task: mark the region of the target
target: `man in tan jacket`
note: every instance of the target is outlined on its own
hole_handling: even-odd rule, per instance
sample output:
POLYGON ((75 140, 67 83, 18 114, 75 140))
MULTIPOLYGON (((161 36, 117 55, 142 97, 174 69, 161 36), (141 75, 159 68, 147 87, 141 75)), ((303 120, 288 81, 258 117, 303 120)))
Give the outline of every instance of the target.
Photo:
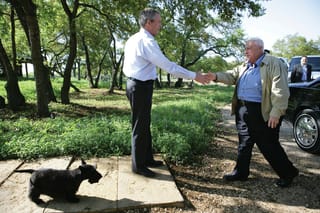
POLYGON ((256 144, 265 158, 280 178, 276 181, 276 185, 280 187, 288 187, 296 176, 298 176, 298 169, 293 166, 279 142, 279 133, 282 117, 285 113, 288 104, 289 92, 286 67, 279 59, 268 54, 264 54, 264 44, 262 40, 258 38, 251 38, 246 42, 245 51, 245 55, 248 61, 242 66, 238 67, 231 71, 223 72, 211 73, 211 78, 213 81, 220 82, 231 85, 236 85, 232 101, 232 114, 235 114, 236 125, 238 132, 239 143, 238 148, 238 153, 236 165, 232 173, 224 175, 225 181, 247 181, 249 174, 249 169, 253 146, 256 144))

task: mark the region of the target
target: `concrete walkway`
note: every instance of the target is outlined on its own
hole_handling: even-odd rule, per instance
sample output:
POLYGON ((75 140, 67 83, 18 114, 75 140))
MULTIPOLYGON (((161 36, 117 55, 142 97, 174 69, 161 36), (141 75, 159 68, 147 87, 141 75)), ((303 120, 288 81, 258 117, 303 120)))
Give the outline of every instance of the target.
MULTIPOLYGON (((38 206, 29 200, 28 195, 28 186, 30 174, 26 173, 12 173, 16 169, 33 169, 44 168, 65 169, 69 163, 70 158, 58 158, 38 160, 34 162, 28 162, 24 163, 16 160, 6 161, 0 161, 0 213, 18 212, 21 213, 28 212, 32 213, 65 212, 114 212, 122 210, 155 206, 173 206, 182 207, 184 200, 177 187, 166 165, 156 169, 151 169, 157 173, 156 178, 146 178, 142 176, 131 173, 131 161, 130 156, 124 157, 98 158, 86 160, 87 164, 97 164, 97 169, 103 176, 98 183, 91 184, 87 181, 83 181, 77 193, 80 200, 79 204, 69 203, 63 200, 55 200, 42 194, 40 198, 44 200, 46 204, 42 206, 38 206)), ((70 169, 76 168, 82 163, 78 160, 71 165, 70 169)))

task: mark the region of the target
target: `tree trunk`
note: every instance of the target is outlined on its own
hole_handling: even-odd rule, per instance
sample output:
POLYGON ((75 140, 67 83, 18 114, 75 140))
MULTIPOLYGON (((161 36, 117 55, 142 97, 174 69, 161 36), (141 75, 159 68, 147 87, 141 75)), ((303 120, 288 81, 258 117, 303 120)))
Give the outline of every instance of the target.
POLYGON ((31 51, 31 55, 32 61, 34 68, 35 79, 36 83, 37 101, 37 115, 40 117, 49 117, 50 115, 49 109, 48 105, 50 100, 50 94, 49 90, 50 86, 50 81, 49 74, 46 70, 43 63, 43 58, 41 52, 40 33, 39 26, 37 18, 36 6, 32 0, 27 0, 21 1, 15 0, 11 0, 10 3, 12 4, 23 27, 27 36, 31 51))
POLYGON ((90 88, 96 88, 94 82, 93 84, 93 80, 91 66, 89 52, 87 45, 86 46, 84 35, 81 36, 82 41, 83 49, 84 47, 85 57, 86 65, 88 77, 89 85, 90 88))
POLYGON ((18 73, 17 66, 17 57, 16 50, 15 33, 15 24, 14 17, 15 19, 14 9, 12 6, 11 8, 10 20, 11 24, 11 35, 12 51, 12 60, 13 70, 17 73, 18 73))
POLYGON ((81 79, 81 69, 80 68, 81 64, 80 57, 77 61, 76 59, 77 63, 77 67, 78 77, 79 82, 81 79))
POLYGON ((114 93, 114 88, 117 83, 116 77, 117 75, 117 70, 113 69, 112 71, 111 80, 111 84, 109 89, 108 92, 110 94, 114 93))
POLYGON ((69 22, 70 37, 69 50, 69 54, 65 70, 64 75, 63 85, 61 89, 61 102, 64 104, 70 104, 69 93, 71 82, 71 73, 76 55, 77 48, 76 27, 76 20, 77 10, 79 6, 79 0, 75 0, 74 3, 74 7, 72 13, 70 10, 66 2, 66 0, 61 0, 62 5, 66 14, 67 14, 69 22))
POLYGON ((97 76, 95 80, 95 88, 98 88, 98 86, 102 70, 102 66, 105 58, 106 58, 107 52, 109 50, 106 50, 103 55, 103 56, 100 61, 99 64, 98 68, 98 72, 97 76))
POLYGON ((156 78, 155 81, 155 87, 159 89, 162 88, 159 78, 156 78))
POLYGON ((23 8, 26 15, 26 19, 29 31, 30 42, 31 46, 31 56, 34 69, 36 83, 37 99, 37 112, 38 116, 43 117, 49 117, 50 115, 48 106, 49 102, 48 85, 48 81, 46 74, 48 73, 44 69, 43 60, 41 52, 40 36, 40 32, 37 17, 36 9, 36 5, 30 0, 26 0, 21 2, 19 1, 23 8))
POLYGON ((20 89, 18 83, 18 78, 16 73, 13 69, 7 54, 2 44, 1 39, 0 40, 0 57, 1 63, 3 67, 7 77, 7 82, 5 86, 6 91, 7 93, 8 105, 10 109, 14 110, 18 110, 19 108, 20 107, 25 105, 25 98, 20 91, 20 89))
POLYGON ((162 88, 162 76, 161 78, 162 69, 159 69, 159 73, 157 77, 158 78, 156 78, 154 83, 156 84, 154 84, 156 89, 157 87, 158 89, 162 88))
POLYGON ((5 100, 1 95, 0 97, 0 109, 6 108, 5 107, 5 100))
POLYGON ((121 66, 119 76, 119 84, 118 89, 121 90, 123 89, 122 84, 123 86, 123 76, 122 67, 124 66, 121 66))
POLYGON ((24 62, 25 66, 26 78, 28 79, 29 78, 28 73, 28 65, 29 64, 25 63, 24 62))
POLYGON ((168 72, 167 77, 167 86, 170 87, 171 85, 171 76, 168 72))
POLYGON ((178 78, 178 79, 175 83, 175 88, 179 88, 182 87, 183 79, 182 78, 178 78))
MULTIPOLYGON (((108 92, 111 93, 113 93, 115 85, 116 87, 117 85, 117 76, 119 72, 120 68, 121 65, 124 57, 124 53, 123 52, 119 60, 118 61, 117 63, 115 58, 114 57, 113 68, 114 66, 112 73, 111 80, 111 84, 108 92)), ((118 86, 119 88, 119 85, 118 86)))
POLYGON ((48 93, 49 103, 50 101, 57 102, 56 96, 55 96, 51 81, 50 76, 50 71, 49 67, 45 66, 42 62, 43 68, 44 69, 42 69, 45 75, 47 83, 47 87, 48 93))

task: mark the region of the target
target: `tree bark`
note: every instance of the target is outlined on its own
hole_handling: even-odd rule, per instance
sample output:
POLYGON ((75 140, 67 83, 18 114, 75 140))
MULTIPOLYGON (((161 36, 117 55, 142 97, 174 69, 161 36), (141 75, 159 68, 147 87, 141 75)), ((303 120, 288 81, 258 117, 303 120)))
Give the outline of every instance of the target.
POLYGON ((14 20, 15 16, 14 9, 12 6, 11 8, 10 20, 11 24, 11 35, 12 51, 12 56, 13 64, 12 62, 13 70, 17 73, 18 73, 17 66, 17 57, 16 50, 15 33, 15 22, 14 20))
POLYGON ((7 78, 7 82, 5 86, 5 87, 7 94, 8 103, 8 107, 13 110, 18 110, 19 108, 20 107, 25 105, 25 98, 22 94, 19 87, 17 74, 13 69, 8 56, 2 44, 1 39, 0 40, 0 57, 2 66, 3 66, 6 73, 7 78))
POLYGON ((33 63, 36 84, 37 100, 37 115, 40 117, 49 117, 50 115, 49 109, 48 105, 50 100, 55 100, 55 98, 50 79, 50 76, 48 71, 45 67, 43 63, 43 59, 41 51, 40 35, 40 31, 37 16, 37 9, 35 5, 32 0, 26 0, 22 1, 16 0, 7 0, 14 8, 26 34, 31 51, 32 65, 33 63))
POLYGON ((91 65, 89 52, 88 48, 86 44, 84 35, 81 35, 82 45, 85 53, 85 57, 87 72, 88 76, 89 86, 91 88, 96 88, 94 82, 93 84, 93 79, 91 69, 91 65))
MULTIPOLYGON (((113 58, 113 69, 111 79, 111 83, 108 93, 112 94, 114 91, 114 87, 117 86, 118 86, 119 89, 119 85, 117 79, 118 74, 120 70, 121 65, 124 58, 124 53, 122 53, 120 58, 117 62, 115 57, 111 57, 113 58)), ((122 81, 121 82, 122 84, 122 81)))
POLYGON ((76 55, 77 48, 76 27, 76 18, 77 12, 79 5, 79 0, 75 0, 74 3, 73 11, 71 12, 66 2, 66 0, 61 0, 62 5, 66 14, 67 14, 69 22, 70 37, 69 48, 69 57, 68 57, 64 75, 63 85, 61 89, 61 102, 64 104, 70 104, 69 93, 71 82, 71 73, 76 55))
POLYGON ((43 64, 43 60, 41 52, 40 36, 40 32, 37 17, 36 9, 36 5, 30 0, 18 1, 14 0, 16 6, 20 4, 23 10, 27 24, 29 37, 30 39, 31 56, 34 69, 36 83, 37 99, 37 113, 39 117, 49 117, 50 115, 48 106, 49 102, 49 94, 48 89, 49 87, 48 74, 45 69, 43 64))
POLYGON ((168 72, 167 74, 167 86, 170 87, 171 85, 171 76, 168 72))
POLYGON ((179 88, 182 87, 183 79, 182 78, 178 78, 178 79, 175 83, 175 88, 179 88))
POLYGON ((55 96, 53 88, 50 77, 50 71, 49 67, 45 66, 42 62, 43 68, 44 69, 42 69, 44 73, 46 79, 47 85, 48 94, 49 102, 51 101, 56 102, 57 102, 56 96, 55 96))

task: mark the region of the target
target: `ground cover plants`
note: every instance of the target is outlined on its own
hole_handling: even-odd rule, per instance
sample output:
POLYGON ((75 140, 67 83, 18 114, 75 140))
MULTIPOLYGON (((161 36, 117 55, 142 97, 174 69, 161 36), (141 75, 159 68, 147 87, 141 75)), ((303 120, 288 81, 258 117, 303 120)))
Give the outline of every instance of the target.
MULTIPOLYGON (((27 107, 15 113, 8 109, 0 109, 0 159, 30 159, 68 155, 87 157, 104 157, 114 155, 130 155, 130 111, 124 90, 116 90, 114 94, 108 94, 106 88, 94 89, 88 88, 86 81, 77 81, 73 82, 82 92, 71 91, 70 95, 71 105, 65 105, 59 103, 50 103, 51 117, 42 119, 36 117, 35 108, 36 97, 33 80, 24 80, 19 83, 21 90, 27 101, 27 107)), ((154 94, 152 113, 152 127, 153 143, 155 151, 162 154, 167 160, 183 163, 193 160, 206 151, 209 143, 213 138, 216 128, 216 122, 222 117, 216 108, 220 104, 224 104, 230 101, 232 88, 215 85, 205 86, 196 85, 191 89, 186 87, 178 89, 170 88, 155 89, 154 94)), ((61 85, 61 79, 54 79, 53 84, 59 101, 59 89, 61 85)), ((0 90, 0 95, 6 97, 5 90, 0 90)), ((5 81, 0 81, 0 88, 4 88, 5 81)))

